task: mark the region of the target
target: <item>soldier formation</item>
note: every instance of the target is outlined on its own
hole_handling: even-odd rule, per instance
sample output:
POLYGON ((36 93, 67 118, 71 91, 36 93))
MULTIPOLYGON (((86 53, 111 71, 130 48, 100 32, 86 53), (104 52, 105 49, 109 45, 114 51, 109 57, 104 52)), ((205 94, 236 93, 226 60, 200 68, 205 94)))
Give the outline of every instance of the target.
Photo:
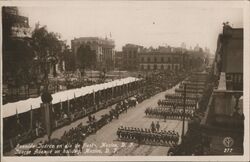
MULTIPOLYGON (((174 93, 176 94, 167 94, 165 95, 165 99, 178 99, 181 100, 179 99, 183 100, 184 97, 183 94, 179 93, 174 93)), ((189 94, 187 95, 186 93, 186 99, 190 99, 194 100, 197 99, 197 95, 193 94, 189 94)))
POLYGON ((124 141, 130 141, 135 142, 141 144, 159 145, 168 146, 173 146, 177 145, 180 137, 178 132, 177 132, 173 130, 172 131, 168 130, 169 131, 163 130, 157 130, 157 123, 153 128, 151 123, 151 129, 145 128, 125 127, 122 126, 118 128, 117 133, 118 139, 124 141))
MULTIPOLYGON (((184 116, 183 109, 179 109, 163 108, 152 108, 148 107, 150 108, 146 108, 145 112, 146 116, 150 117, 163 118, 166 120, 167 119, 183 119, 183 114, 184 116)), ((185 110, 185 118, 187 119, 191 119, 193 116, 194 111, 192 110, 190 109, 192 108, 187 108, 187 110, 185 110)))
MULTIPOLYGON (((175 107, 179 106, 183 106, 183 100, 178 98, 176 99, 171 99, 159 100, 158 102, 158 106, 172 106, 175 110, 175 107)), ((186 106, 195 107, 196 105, 196 101, 192 99, 186 99, 185 104, 186 106)))

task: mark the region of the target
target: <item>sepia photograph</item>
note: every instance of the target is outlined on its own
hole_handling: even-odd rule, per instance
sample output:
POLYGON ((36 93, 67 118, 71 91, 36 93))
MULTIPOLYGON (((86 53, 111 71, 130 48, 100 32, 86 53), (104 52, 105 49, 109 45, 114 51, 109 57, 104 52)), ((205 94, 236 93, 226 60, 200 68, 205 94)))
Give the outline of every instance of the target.
POLYGON ((109 160, 141 160, 146 161, 153 160, 190 160, 199 157, 203 160, 228 160, 233 157, 235 162, 249 160, 249 65, 249 37, 249 1, 210 1, 80 1, 49 1, 38 3, 31 1, 15 2, 1 4, 2 53, 1 58, 1 156, 3 161, 27 159, 42 160, 57 158, 68 161, 67 156, 73 161, 109 160))

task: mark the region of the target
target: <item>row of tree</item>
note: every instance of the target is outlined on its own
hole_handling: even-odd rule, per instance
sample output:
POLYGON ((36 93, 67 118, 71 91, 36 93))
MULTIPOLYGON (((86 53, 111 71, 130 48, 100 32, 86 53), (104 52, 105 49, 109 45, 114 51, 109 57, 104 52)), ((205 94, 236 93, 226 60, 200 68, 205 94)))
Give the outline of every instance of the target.
POLYGON ((42 84, 48 75, 48 71, 53 67, 53 75, 56 76, 56 64, 60 65, 60 61, 64 60, 65 64, 65 69, 69 71, 75 71, 76 67, 80 69, 83 74, 85 69, 92 69, 96 67, 96 53, 90 47, 90 45, 81 45, 77 51, 76 57, 74 57, 69 48, 61 39, 60 34, 48 31, 46 26, 40 26, 38 22, 33 30, 31 38, 21 38, 5 37, 5 40, 3 40, 3 78, 4 84, 7 83, 8 87, 8 93, 12 96, 15 90, 15 95, 19 96, 19 91, 21 87, 24 87, 26 93, 28 98, 29 94, 30 86, 37 87, 38 93, 40 95, 40 88, 42 84))
MULTIPOLYGON (((25 87, 25 92, 27 89, 27 94, 29 94, 29 89, 30 85, 35 85, 39 87, 38 90, 40 90, 40 86, 46 76, 45 70, 50 66, 54 66, 55 70, 55 65, 58 61, 63 58, 66 53, 62 52, 62 49, 64 45, 60 39, 60 35, 53 32, 49 32, 45 26, 41 26, 37 24, 33 32, 31 38, 17 38, 9 37, 4 40, 3 41, 3 81, 7 83, 10 94, 15 88, 17 95, 20 87, 25 87), (46 63, 46 59, 48 63, 46 63)), ((56 73, 53 74, 56 75, 56 73)))

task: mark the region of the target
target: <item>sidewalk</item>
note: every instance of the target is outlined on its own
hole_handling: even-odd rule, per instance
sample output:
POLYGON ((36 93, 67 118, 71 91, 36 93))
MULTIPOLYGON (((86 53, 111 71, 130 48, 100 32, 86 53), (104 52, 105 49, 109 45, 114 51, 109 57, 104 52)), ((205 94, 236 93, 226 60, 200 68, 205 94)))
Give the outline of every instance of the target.
MULTIPOLYGON (((71 124, 64 126, 52 132, 51 139, 56 138, 61 138, 65 131, 69 131, 72 128, 77 127, 81 122, 83 125, 87 125, 88 117, 87 115, 86 117, 84 117, 71 123, 71 124)), ((109 113, 110 110, 116 106, 114 105, 113 105, 109 107, 99 111, 91 115, 95 115, 95 117, 97 120, 103 115, 109 113)), ((27 145, 33 143, 33 144, 37 144, 41 141, 47 141, 49 136, 45 135, 44 136, 36 139, 32 142, 25 144, 27 145)), ((13 149, 9 152, 4 153, 5 156, 13 156, 15 154, 15 150, 13 149)))

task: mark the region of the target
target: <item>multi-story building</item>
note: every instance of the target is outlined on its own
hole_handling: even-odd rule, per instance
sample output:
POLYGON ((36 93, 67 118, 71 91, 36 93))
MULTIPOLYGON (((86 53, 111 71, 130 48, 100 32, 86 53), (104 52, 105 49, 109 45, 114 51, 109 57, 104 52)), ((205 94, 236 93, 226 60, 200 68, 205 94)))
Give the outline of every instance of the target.
POLYGON ((122 58, 123 62, 123 69, 128 70, 136 70, 138 69, 139 57, 139 53, 143 50, 143 46, 141 46, 133 44, 125 44, 127 45, 123 46, 122 50, 123 56, 122 58))
POLYGON ((215 71, 214 69, 215 74, 218 78, 218 84, 219 82, 218 88, 214 93, 216 99, 215 112, 219 114, 228 115, 232 115, 233 113, 238 112, 238 102, 239 98, 243 95, 243 29, 234 29, 228 25, 224 25, 223 29, 223 33, 219 35, 217 46, 216 56, 215 61, 215 71), (235 104, 231 103, 234 101, 235 104), (237 107, 237 111, 236 110, 237 107))
POLYGON ((228 23, 224 23, 223 32, 218 36, 217 47, 215 58, 214 67, 214 72, 215 80, 217 80, 208 104, 206 118, 204 118, 203 123, 206 128, 206 130, 210 132, 210 136, 212 136, 212 143, 214 143, 214 147, 217 151, 224 147, 222 144, 214 142, 227 137, 230 137, 235 143, 233 146, 234 151, 232 154, 243 154, 243 145, 244 125, 243 102, 243 28, 232 28, 228 23), (224 130, 223 134, 220 130, 224 130))
POLYGON ((114 60, 115 64, 115 68, 120 69, 122 69, 123 63, 123 55, 122 51, 116 51, 115 54, 115 62, 114 60))
POLYGON ((3 38, 2 36, 3 42, 3 81, 4 83, 9 82, 15 78, 18 71, 20 71, 20 67, 14 66, 12 66, 16 64, 16 59, 18 59, 14 56, 20 56, 23 51, 19 49, 25 45, 26 47, 30 47, 31 35, 31 29, 29 26, 29 22, 28 17, 27 17, 20 15, 17 7, 3 7, 2 10, 2 28, 3 38))
POLYGON ((89 45, 92 51, 93 50, 95 52, 96 56, 96 63, 97 69, 102 69, 104 68, 108 70, 113 68, 114 66, 114 56, 115 52, 114 50, 115 44, 113 40, 111 39, 104 38, 106 39, 104 39, 96 37, 82 37, 78 38, 75 38, 75 39, 71 41, 71 45, 72 51, 75 57, 76 65, 77 66, 80 60, 78 60, 76 56, 78 48, 82 45, 89 45))
POLYGON ((139 64, 140 66, 140 70, 164 70, 177 71, 183 69, 184 65, 185 66, 184 62, 187 57, 186 53, 173 53, 155 52, 147 52, 143 53, 140 53, 140 60, 139 64))
POLYGON ((218 39, 216 55, 215 62, 215 71, 214 71, 217 76, 220 76, 223 72, 225 75, 227 84, 227 88, 237 90, 242 90, 243 88, 243 35, 243 29, 239 28, 232 28, 228 25, 225 25, 223 29, 223 33, 219 35, 218 39))
POLYGON ((20 15, 17 7, 3 7, 2 9, 3 33, 3 39, 6 43, 4 44, 7 44, 6 40, 7 41, 11 40, 9 39, 18 38, 22 38, 31 37, 31 29, 29 26, 29 21, 28 17, 27 17, 20 15))

